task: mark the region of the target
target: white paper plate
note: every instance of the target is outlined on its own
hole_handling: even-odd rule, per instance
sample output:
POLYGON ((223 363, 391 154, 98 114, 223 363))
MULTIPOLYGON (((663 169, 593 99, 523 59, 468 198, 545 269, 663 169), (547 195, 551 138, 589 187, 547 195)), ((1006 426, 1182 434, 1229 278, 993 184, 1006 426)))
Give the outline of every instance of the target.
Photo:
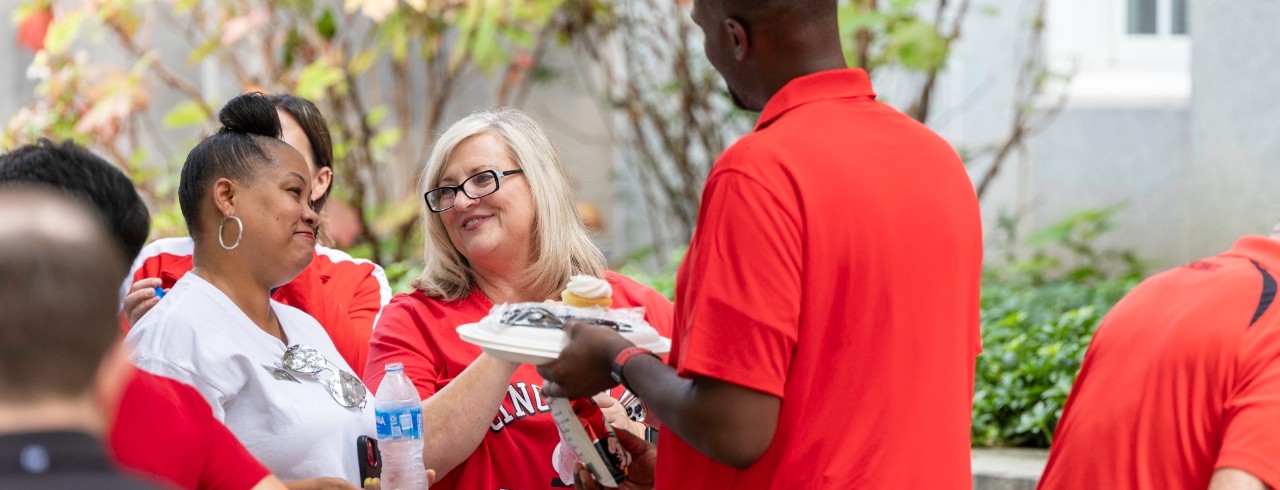
POLYGON ((558 358, 559 348, 553 352, 548 350, 525 347, 493 341, 482 333, 478 332, 479 323, 461 325, 457 330, 462 340, 481 347, 484 352, 495 357, 513 362, 540 365, 558 358))
MULTIPOLYGON (((458 327, 457 331, 463 340, 481 347, 488 355, 515 362, 534 364, 542 364, 557 358, 566 341, 564 331, 552 328, 517 327, 502 325, 494 316, 487 316, 479 322, 465 324, 458 327)), ((661 355, 669 352, 671 344, 669 339, 662 337, 648 324, 636 324, 631 332, 622 333, 623 337, 641 347, 661 355)))

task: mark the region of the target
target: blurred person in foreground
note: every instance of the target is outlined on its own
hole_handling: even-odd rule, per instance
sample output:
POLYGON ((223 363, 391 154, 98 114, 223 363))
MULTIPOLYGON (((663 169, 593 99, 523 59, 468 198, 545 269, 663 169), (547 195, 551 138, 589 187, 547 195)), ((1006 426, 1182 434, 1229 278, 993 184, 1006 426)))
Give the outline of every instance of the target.
MULTIPOLYGON (((312 262, 292 280, 272 292, 272 300, 303 310, 319 322, 356 376, 362 376, 369 349, 369 339, 377 316, 390 299, 391 293, 383 268, 370 261, 354 258, 340 250, 316 244, 312 262)), ((289 94, 275 94, 267 96, 275 107, 281 126, 283 140, 303 155, 308 171, 306 176, 311 184, 310 199, 317 214, 323 213, 334 184, 333 149, 327 121, 311 101, 289 94)), ((141 250, 131 268, 122 311, 126 318, 125 331, 159 303, 154 287, 168 290, 194 267, 195 242, 190 236, 159 239, 141 250)))
POLYGON ((114 321, 118 298, 115 287, 125 271, 123 253, 83 203, 52 192, 9 185, 0 187, 0 488, 99 489, 142 489, 159 487, 117 473, 100 442, 131 370, 114 321))
POLYGON ((179 185, 179 203, 195 247, 192 259, 194 266, 126 336, 138 368, 188 384, 197 389, 220 421, 224 422, 246 448, 277 476, 286 481, 323 477, 338 478, 350 484, 359 480, 355 447, 357 437, 374 433, 373 408, 366 390, 317 321, 300 310, 271 300, 272 289, 291 281, 314 259, 318 216, 312 206, 310 173, 302 154, 281 139, 281 126, 274 105, 261 93, 233 97, 219 112, 220 130, 200 142, 187 154, 179 185))
POLYGON ((565 326, 571 339, 557 361, 541 366, 548 395, 573 397, 597 392, 620 382, 642 398, 663 426, 656 458, 656 487, 760 489, 821 488, 903 489, 971 487, 970 424, 976 354, 980 351, 978 307, 982 246, 978 201, 962 162, 947 142, 925 126, 877 100, 866 72, 847 68, 841 46, 836 0, 693 0, 692 17, 704 33, 706 56, 724 79, 738 107, 762 112, 754 130, 721 154, 706 181, 694 235, 678 274, 670 367, 611 331, 579 323, 565 326))
POLYGON ((423 400, 423 420, 427 427, 423 453, 425 465, 442 473, 436 490, 482 488, 540 489, 564 486, 551 462, 559 437, 540 378, 532 365, 521 365, 484 354, 478 346, 463 341, 456 330, 461 325, 482 320, 496 303, 540 302, 558 297, 573 274, 603 278, 611 287, 612 308, 645 307, 645 319, 662 335, 670 335, 671 303, 659 293, 607 268, 603 254, 592 242, 578 214, 568 174, 545 131, 528 115, 511 107, 480 111, 457 121, 436 139, 422 173, 425 266, 411 293, 397 295, 385 309, 373 334, 365 385, 379 386, 387 363, 401 361, 423 400))
MULTIPOLYGON (((180 488, 212 490, 268 490, 286 487, 249 453, 223 424, 213 417, 209 406, 195 389, 178 381, 130 368, 130 374, 106 437, 111 455, 123 468, 180 488)), ((23 146, 0 156, 0 188, 12 185, 33 186, 83 200, 90 204, 116 245, 124 252, 121 256, 125 268, 144 245, 150 222, 149 213, 129 178, 122 172, 91 152, 70 141, 58 144, 42 139, 38 143, 23 146)), ((287 487, 296 490, 352 487, 335 479, 309 479, 289 482, 287 487)))
POLYGON ((1042 490, 1110 488, 1142 489, 1233 490, 1280 488, 1280 342, 1280 305, 1276 305, 1277 279, 1280 275, 1280 235, 1243 237, 1223 253, 1195 261, 1147 278, 1116 304, 1099 325, 1090 342, 1079 373, 1055 432, 1049 459, 1038 487, 1042 490))

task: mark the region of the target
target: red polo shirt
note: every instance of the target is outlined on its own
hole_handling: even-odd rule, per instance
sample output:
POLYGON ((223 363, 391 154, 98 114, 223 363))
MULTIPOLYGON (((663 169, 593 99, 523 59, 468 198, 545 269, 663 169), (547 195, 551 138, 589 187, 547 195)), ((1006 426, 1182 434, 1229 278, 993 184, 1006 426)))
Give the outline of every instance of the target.
POLYGON ((123 467, 161 480, 178 488, 212 490, 244 490, 252 488, 270 473, 212 413, 209 405, 196 389, 174 380, 136 369, 125 389, 106 441, 117 462, 123 467))
POLYGON ((921 124, 876 100, 865 71, 849 69, 821 72, 793 80, 770 99, 754 131, 729 148, 715 164, 706 183, 695 233, 678 277, 671 361, 682 377, 707 376, 782 398, 776 436, 760 460, 743 471, 713 462, 668 430, 659 439, 657 483, 659 489, 692 488, 768 489, 773 488, 966 488, 971 485, 969 452, 974 363, 980 348, 978 305, 982 247, 978 202, 964 166, 946 141, 921 124))
POLYGON ((1141 283, 1112 309, 1093 336, 1055 435, 1048 464, 1039 489, 1111 488, 1140 489, 1206 489, 1215 469, 1238 468, 1257 476, 1272 488, 1280 488, 1280 358, 1280 306, 1274 305, 1280 268, 1280 242, 1261 236, 1242 237, 1229 251, 1156 275, 1141 283))

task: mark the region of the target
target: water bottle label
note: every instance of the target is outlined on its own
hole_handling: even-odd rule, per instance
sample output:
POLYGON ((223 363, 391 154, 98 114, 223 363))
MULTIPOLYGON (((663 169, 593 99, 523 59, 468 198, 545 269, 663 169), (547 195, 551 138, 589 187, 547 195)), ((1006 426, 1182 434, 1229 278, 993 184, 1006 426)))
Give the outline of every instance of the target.
POLYGON ((421 407, 415 406, 394 410, 375 410, 377 438, 381 441, 408 439, 420 439, 423 435, 423 424, 421 407))

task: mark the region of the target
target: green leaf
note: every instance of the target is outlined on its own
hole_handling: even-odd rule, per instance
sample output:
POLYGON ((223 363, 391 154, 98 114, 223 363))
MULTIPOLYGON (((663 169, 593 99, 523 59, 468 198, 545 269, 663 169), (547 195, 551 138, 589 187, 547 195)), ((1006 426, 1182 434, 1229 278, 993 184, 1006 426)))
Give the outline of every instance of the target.
POLYGON ((896 24, 890 33, 890 38, 887 54, 907 69, 923 71, 938 69, 945 63, 948 49, 944 39, 939 35, 933 25, 919 20, 905 20, 896 24))
POLYGON ((297 83, 294 92, 297 96, 308 99, 317 100, 322 99, 327 90, 340 84, 344 78, 344 74, 341 69, 330 65, 324 60, 320 58, 306 67, 299 74, 297 83))
POLYGON ((191 100, 187 100, 179 104, 165 114, 162 124, 166 129, 178 129, 190 127, 202 124, 208 121, 208 117, 198 102, 191 100))
POLYGON ((290 28, 281 47, 281 54, 282 66, 287 69, 292 68, 296 60, 294 53, 297 49, 303 45, 304 41, 300 33, 294 28, 290 28))
POLYGON ((379 104, 371 109, 366 117, 366 123, 370 126, 377 126, 385 119, 389 111, 387 106, 384 104, 379 104))
POLYGON ((201 62, 209 55, 213 53, 219 46, 219 39, 215 38, 211 38, 206 40, 189 53, 187 59, 188 63, 193 65, 201 62))
POLYGON ((331 8, 325 8, 322 14, 316 23, 317 32, 326 40, 332 40, 336 34, 337 28, 337 23, 335 17, 331 8))
POLYGON ((348 69, 352 75, 357 76, 363 74, 369 70, 377 59, 378 53, 371 49, 366 49, 358 53, 348 64, 348 69))
POLYGON ((18 26, 29 16, 38 12, 44 12, 50 7, 47 1, 33 1, 23 3, 19 5, 11 11, 10 16, 13 25, 18 26))
POLYGON ((45 38, 45 49, 51 54, 60 54, 66 51, 75 40, 82 29, 84 22, 87 18, 87 14, 82 11, 74 10, 69 12, 60 19, 56 19, 50 26, 45 38))
POLYGON ((174 12, 180 16, 190 13, 199 2, 199 0, 176 0, 174 4, 174 12))
POLYGON ((400 128, 396 127, 392 127, 376 133, 370 141, 370 146, 373 151, 383 151, 391 148, 398 144, 402 137, 402 132, 400 128))

